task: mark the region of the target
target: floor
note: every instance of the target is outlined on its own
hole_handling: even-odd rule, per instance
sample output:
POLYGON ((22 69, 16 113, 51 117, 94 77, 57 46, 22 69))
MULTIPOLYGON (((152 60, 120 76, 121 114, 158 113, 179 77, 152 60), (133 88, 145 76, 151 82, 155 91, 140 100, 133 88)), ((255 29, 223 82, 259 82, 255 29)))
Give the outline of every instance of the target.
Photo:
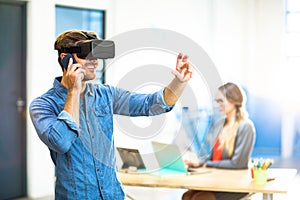
MULTIPOLYGON (((150 200, 154 199, 159 200, 180 200, 182 194, 187 190, 180 189, 176 189, 156 188, 155 191, 151 188, 133 187, 125 187, 125 189, 130 196, 134 197, 135 200, 145 200, 149 199, 150 200)), ((271 167, 296 168, 298 171, 297 175, 291 184, 290 191, 286 194, 276 194, 273 196, 273 200, 292 200, 299 199, 300 177, 300 157, 296 158, 284 159, 274 158, 274 163, 271 167)), ((55 199, 51 196, 47 196, 49 197, 37 198, 38 199, 23 198, 13 199, 16 200, 51 200, 55 199)), ((252 196, 251 200, 262 200, 262 194, 256 194, 252 196)), ((127 200, 131 200, 131 198, 127 198, 127 200)))

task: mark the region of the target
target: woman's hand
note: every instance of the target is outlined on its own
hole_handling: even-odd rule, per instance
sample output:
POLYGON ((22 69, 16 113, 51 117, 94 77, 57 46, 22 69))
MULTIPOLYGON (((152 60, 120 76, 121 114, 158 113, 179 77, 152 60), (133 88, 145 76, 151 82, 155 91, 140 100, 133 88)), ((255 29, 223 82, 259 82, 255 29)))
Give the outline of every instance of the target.
POLYGON ((189 160, 184 160, 184 162, 187 167, 191 167, 195 168, 200 167, 200 164, 189 160))

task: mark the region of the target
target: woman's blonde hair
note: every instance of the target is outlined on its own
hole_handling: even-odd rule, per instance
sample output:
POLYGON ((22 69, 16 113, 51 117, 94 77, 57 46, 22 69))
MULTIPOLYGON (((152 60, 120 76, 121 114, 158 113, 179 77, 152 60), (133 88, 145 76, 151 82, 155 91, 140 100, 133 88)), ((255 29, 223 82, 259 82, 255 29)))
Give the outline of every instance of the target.
MULTIPOLYGON (((240 87, 233 83, 230 82, 223 85, 218 88, 221 93, 226 97, 226 100, 235 105, 236 111, 235 120, 234 124, 227 132, 225 137, 220 138, 221 148, 224 147, 227 151, 230 158, 233 154, 234 149, 234 145, 237 133, 238 127, 241 121, 246 118, 248 117, 246 110, 244 109, 245 101, 245 96, 242 89, 240 87)), ((226 119, 225 122, 226 124, 226 119)))

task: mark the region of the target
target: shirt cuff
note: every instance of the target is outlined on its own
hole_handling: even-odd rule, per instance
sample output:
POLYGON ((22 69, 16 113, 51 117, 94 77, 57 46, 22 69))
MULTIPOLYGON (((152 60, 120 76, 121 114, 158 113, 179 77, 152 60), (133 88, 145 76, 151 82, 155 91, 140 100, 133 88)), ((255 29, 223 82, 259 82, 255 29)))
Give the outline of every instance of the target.
POLYGON ((78 132, 79 131, 76 123, 72 116, 67 112, 63 110, 58 116, 58 119, 61 120, 65 121, 68 126, 73 130, 78 132))

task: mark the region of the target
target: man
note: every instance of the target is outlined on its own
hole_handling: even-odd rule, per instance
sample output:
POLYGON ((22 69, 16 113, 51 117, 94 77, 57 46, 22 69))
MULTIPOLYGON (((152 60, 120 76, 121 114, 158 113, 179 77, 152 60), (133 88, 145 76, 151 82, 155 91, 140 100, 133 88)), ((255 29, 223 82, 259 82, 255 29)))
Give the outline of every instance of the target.
POLYGON ((86 81, 92 80, 96 78, 95 72, 98 65, 97 59, 88 57, 83 58, 81 54, 75 53, 70 54, 66 50, 75 46, 80 42, 92 40, 98 37, 92 32, 87 32, 76 30, 71 30, 63 33, 55 40, 55 49, 58 50, 58 59, 63 71, 63 76, 55 78, 53 86, 51 89, 40 97, 34 99, 30 105, 30 115, 39 137, 48 147, 55 166, 56 181, 55 186, 55 199, 124 199, 124 192, 121 184, 117 178, 116 173, 116 161, 114 149, 113 128, 113 114, 132 116, 148 116, 160 114, 170 111, 182 93, 187 83, 192 78, 192 69, 188 61, 188 57, 181 54, 177 56, 176 70, 172 71, 175 77, 168 86, 153 94, 140 94, 134 93, 107 85, 86 83, 86 81), (64 58, 67 58, 71 55, 66 68, 64 58))

